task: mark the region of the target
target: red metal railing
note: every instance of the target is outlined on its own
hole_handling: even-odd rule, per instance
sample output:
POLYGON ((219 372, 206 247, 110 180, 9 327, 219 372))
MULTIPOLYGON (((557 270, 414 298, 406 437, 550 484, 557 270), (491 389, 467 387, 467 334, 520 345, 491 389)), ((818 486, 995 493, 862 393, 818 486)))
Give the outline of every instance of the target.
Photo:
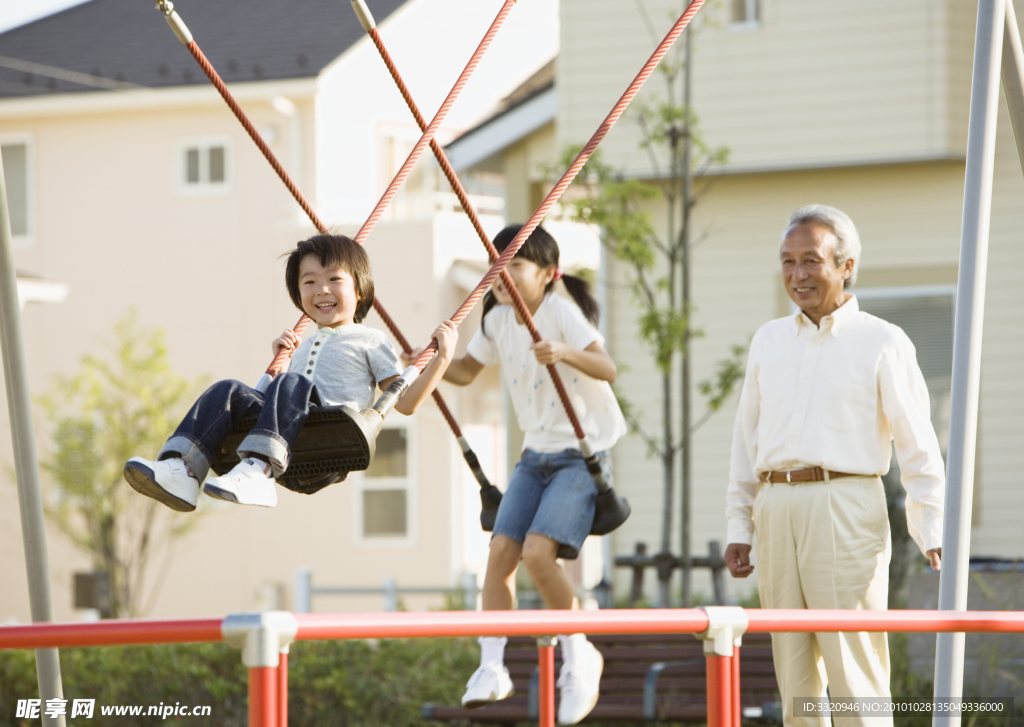
MULTIPOLYGON (((715 608, 587 611, 518 611, 326 614, 302 614, 292 617, 297 629, 285 635, 276 665, 249 666, 249 727, 287 727, 287 644, 291 639, 300 640, 526 635, 569 633, 608 634, 706 633, 714 623, 715 608)), ((1024 633, 1024 612, 883 611, 723 609, 744 614, 747 632, 820 632, 824 631, 1024 633)), ((187 620, 115 620, 96 623, 64 623, 0 626, 0 649, 31 649, 53 647, 90 647, 111 645, 216 642, 224 640, 221 619, 191 619, 187 620)), ((733 646, 731 656, 707 655, 708 727, 739 727, 739 648, 733 646)), ((538 639, 540 675, 540 726, 554 726, 554 672, 551 639, 538 639)), ((265 644, 267 634, 256 634, 253 644, 265 644)))

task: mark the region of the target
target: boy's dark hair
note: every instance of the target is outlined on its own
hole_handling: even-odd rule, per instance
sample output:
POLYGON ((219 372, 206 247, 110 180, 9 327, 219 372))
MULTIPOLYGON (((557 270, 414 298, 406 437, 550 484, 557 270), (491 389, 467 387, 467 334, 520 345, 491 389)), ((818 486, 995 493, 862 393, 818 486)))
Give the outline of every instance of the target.
POLYGON ((341 266, 353 277, 354 286, 358 302, 354 317, 355 324, 362 322, 372 305, 374 297, 374 285, 369 257, 362 246, 346 235, 320 234, 298 243, 296 247, 287 254, 285 275, 287 288, 292 301, 300 311, 305 312, 302 308, 299 284, 299 270, 301 262, 308 255, 316 256, 322 266, 341 266))
MULTIPOLYGON (((542 268, 552 266, 558 267, 560 254, 557 243, 551 234, 539 225, 530 235, 514 256, 529 260, 542 268)), ((589 283, 582 278, 563 273, 561 279, 570 295, 590 322, 596 326, 599 318, 599 306, 591 292, 589 283)), ((499 254, 506 249, 523 227, 520 223, 504 227, 494 238, 493 243, 499 254)), ((497 302, 494 292, 489 289, 483 299, 482 315, 484 319, 497 302)), ((554 288, 554 280, 545 287, 545 294, 554 288)), ((485 320, 480 324, 486 336, 485 320)))

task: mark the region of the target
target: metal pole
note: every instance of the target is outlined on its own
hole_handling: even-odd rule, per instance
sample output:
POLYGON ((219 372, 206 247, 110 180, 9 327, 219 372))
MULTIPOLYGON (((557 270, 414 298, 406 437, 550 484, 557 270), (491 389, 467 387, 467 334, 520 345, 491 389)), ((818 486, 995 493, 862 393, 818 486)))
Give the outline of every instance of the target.
POLYGON ((278 683, 278 668, 272 667, 255 667, 249 669, 248 688, 248 727, 278 727, 277 695, 278 683))
POLYGON ((555 705, 555 684, 554 653, 555 637, 546 636, 537 638, 538 648, 538 661, 539 727, 554 727, 556 722, 555 705))
POLYGON ((707 702, 707 727, 732 727, 732 700, 731 691, 732 657, 727 657, 715 655, 706 655, 707 702))
POLYGON ((1006 0, 1004 36, 1002 50, 1002 85, 1008 108, 1022 170, 1024 170, 1024 52, 1013 6, 1012 0, 1006 0))
MULTIPOLYGON (((21 324, 16 272, 13 255, 9 212, 3 171, 0 163, 0 337, 13 445, 29 593, 31 617, 34 623, 54 621, 43 509, 21 324)), ((58 649, 52 648, 36 650, 37 681, 44 709, 48 699, 63 699, 58 649)), ((43 725, 65 727, 65 717, 42 717, 43 725)))
POLYGON ((681 607, 690 608, 691 593, 692 493, 692 436, 691 345, 693 338, 691 325, 689 319, 692 293, 691 278, 691 237, 690 232, 693 195, 693 173, 691 164, 692 134, 690 110, 692 82, 692 30, 688 27, 684 32, 683 106, 684 110, 682 177, 682 219, 681 242, 682 254, 681 287, 682 309, 685 322, 683 333, 684 344, 681 363, 681 463, 681 526, 680 530, 681 544, 680 556, 681 566, 681 607))
MULTIPOLYGON (((966 611, 968 566, 974 478, 984 304, 999 91, 1000 62, 1006 7, 1006 0, 979 0, 967 151, 964 202, 956 309, 945 510, 938 609, 966 611)), ((965 633, 944 633, 937 636, 934 693, 935 699, 955 699, 962 696, 965 633)), ((933 714, 933 725, 960 725, 959 713, 933 714)))
POLYGON ((730 686, 732 694, 732 727, 741 727, 742 714, 741 703, 740 678, 740 646, 734 646, 732 660, 732 665, 731 682, 730 686))
POLYGON ((279 666, 277 670, 277 715, 278 727, 288 727, 288 669, 289 647, 285 646, 281 651, 279 655, 279 666))
POLYGON ((294 608, 294 613, 311 613, 312 586, 312 573, 311 569, 305 568, 295 570, 295 585, 294 608))
POLYGON ((463 573, 463 610, 472 611, 477 610, 478 594, 477 577, 475 573, 469 572, 463 573))

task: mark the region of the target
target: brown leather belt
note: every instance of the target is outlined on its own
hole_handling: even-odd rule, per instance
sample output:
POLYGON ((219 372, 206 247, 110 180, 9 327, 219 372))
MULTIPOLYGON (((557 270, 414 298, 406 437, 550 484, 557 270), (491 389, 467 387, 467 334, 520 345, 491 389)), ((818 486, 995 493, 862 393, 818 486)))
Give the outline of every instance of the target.
POLYGON ((829 479, 849 477, 862 477, 867 475, 856 474, 826 470, 820 467, 811 467, 809 468, 786 471, 772 471, 762 473, 761 477, 762 481, 774 483, 798 483, 825 482, 827 473, 829 479))

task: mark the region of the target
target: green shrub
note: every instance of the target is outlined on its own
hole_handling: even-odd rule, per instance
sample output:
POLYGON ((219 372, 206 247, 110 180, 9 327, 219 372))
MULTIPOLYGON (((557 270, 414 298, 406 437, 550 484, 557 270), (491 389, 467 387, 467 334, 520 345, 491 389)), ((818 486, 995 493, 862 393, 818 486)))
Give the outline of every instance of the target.
MULTIPOLYGON (((474 640, 466 639, 301 642, 293 645, 289 659, 289 721, 292 727, 331 725, 354 727, 399 727, 423 724, 419 711, 425 702, 457 704, 465 682, 477 665, 478 650, 474 640)), ((60 653, 65 698, 96 699, 94 720, 68 720, 69 725, 103 724, 99 707, 117 705, 210 705, 211 717, 118 717, 115 722, 126 727, 137 725, 244 727, 247 723, 247 676, 239 651, 223 644, 176 645, 62 649, 60 653)), ((33 651, 0 651, 0 727, 19 727, 40 722, 16 719, 17 700, 38 697, 33 651)))

